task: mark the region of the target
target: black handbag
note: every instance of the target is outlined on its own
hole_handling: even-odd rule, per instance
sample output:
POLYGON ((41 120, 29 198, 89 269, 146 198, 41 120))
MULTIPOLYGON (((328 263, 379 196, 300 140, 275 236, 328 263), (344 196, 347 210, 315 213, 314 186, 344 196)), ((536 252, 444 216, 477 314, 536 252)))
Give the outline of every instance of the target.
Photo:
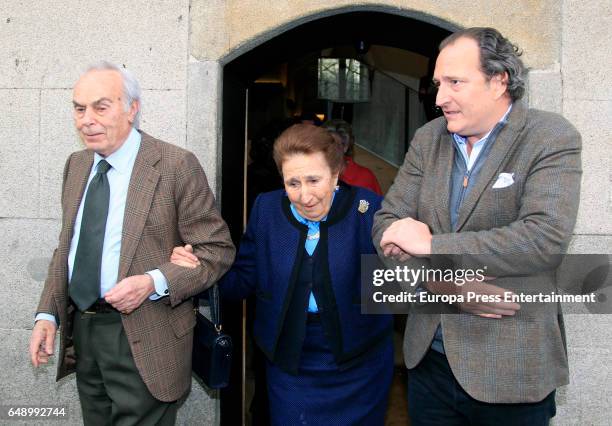
POLYGON ((208 289, 211 321, 199 312, 199 295, 195 297, 196 307, 196 322, 194 333, 192 360, 192 370, 204 383, 208 388, 215 389, 226 387, 229 383, 232 355, 232 341, 230 336, 222 332, 220 312, 219 291, 217 284, 208 289))

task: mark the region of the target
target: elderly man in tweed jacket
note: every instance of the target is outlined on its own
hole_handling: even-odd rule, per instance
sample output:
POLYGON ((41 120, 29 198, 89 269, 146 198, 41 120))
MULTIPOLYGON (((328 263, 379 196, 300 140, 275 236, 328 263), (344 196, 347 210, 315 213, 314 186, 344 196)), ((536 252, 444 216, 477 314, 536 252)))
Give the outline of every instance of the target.
MULTIPOLYGON (((487 265, 488 281, 458 287, 439 282, 424 282, 412 289, 435 294, 465 294, 466 290, 485 296, 502 295, 505 290, 548 293, 556 290, 555 270, 570 241, 578 209, 581 172, 581 138, 573 126, 557 114, 529 109, 521 99, 524 91, 523 68, 517 48, 492 28, 470 28, 453 34, 442 42, 434 73, 434 83, 438 88, 436 103, 445 115, 430 122, 417 131, 404 162, 375 219, 373 236, 381 257, 388 265, 403 262, 414 267, 433 267, 442 257, 459 265, 487 265)), ((458 304, 452 309, 413 304, 408 315, 404 343, 405 362, 409 370, 409 401, 411 425, 515 424, 546 425, 555 413, 554 389, 568 383, 568 368, 563 321, 559 306, 551 304, 532 309, 501 299, 458 304)))
POLYGON ((232 264, 234 249, 227 227, 214 205, 214 198, 200 164, 192 153, 156 139, 137 129, 140 104, 140 88, 133 75, 105 61, 90 68, 77 82, 73 96, 75 126, 87 149, 71 154, 64 169, 62 193, 62 228, 42 294, 31 339, 30 353, 34 367, 46 362, 53 353, 57 324, 61 327, 57 379, 75 371, 84 420, 87 425, 120 424, 175 424, 177 401, 190 389, 192 335, 195 322, 192 297, 214 283, 232 264), (173 246, 191 244, 200 264, 192 269, 170 264, 169 259, 173 246))

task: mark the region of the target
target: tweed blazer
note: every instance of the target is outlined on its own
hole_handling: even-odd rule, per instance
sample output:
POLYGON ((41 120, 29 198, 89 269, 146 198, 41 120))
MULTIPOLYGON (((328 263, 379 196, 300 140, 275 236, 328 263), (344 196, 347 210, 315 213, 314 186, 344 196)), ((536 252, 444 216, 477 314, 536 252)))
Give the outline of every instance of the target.
MULTIPOLYGON (((192 334, 195 323, 192 296, 212 285, 231 265, 235 251, 226 225, 215 206, 214 197, 208 185, 204 171, 193 154, 181 148, 161 141, 141 132, 142 142, 134 164, 128 191, 123 224, 118 280, 158 268, 168 280, 169 296, 155 301, 146 299, 140 307, 128 315, 122 315, 122 321, 136 365, 144 382, 154 397, 162 401, 178 400, 190 387, 191 373, 192 334), (201 264, 193 269, 178 266, 168 262, 174 246, 191 244, 201 264)), ((76 361, 72 339, 72 321, 75 308, 69 301, 68 286, 68 258, 75 220, 93 162, 93 151, 84 150, 70 154, 64 170, 61 202, 62 206, 62 223, 58 246, 53 255, 37 312, 54 314, 60 325, 60 349, 57 380, 75 371, 76 361)))
MULTIPOLYGON (((523 102, 515 102, 507 123, 496 138, 474 186, 461 205, 456 230, 451 229, 449 200, 451 174, 455 151, 444 117, 433 120, 417 131, 396 178, 374 220, 373 239, 381 257, 380 242, 383 233, 391 223, 400 218, 411 217, 427 224, 432 232, 432 254, 453 255, 471 254, 475 264, 487 265, 487 275, 497 277, 493 284, 514 291, 557 291, 555 271, 570 241, 578 210, 581 174, 581 137, 573 126, 559 115, 527 108, 523 102), (514 184, 501 188, 492 188, 500 173, 513 173, 514 184)), ((519 403, 540 401, 557 387, 568 383, 568 368, 563 321, 559 305, 550 304, 529 310, 524 304, 514 317, 488 319, 469 314, 431 313, 431 307, 415 304, 410 307, 404 339, 404 357, 408 368, 415 368, 430 347, 437 326, 441 324, 446 355, 455 377, 464 389, 477 400, 493 403, 519 403)), ((428 265, 427 258, 408 261, 413 266, 428 265)), ((460 264, 463 259, 455 255, 454 260, 460 264)), ((396 263, 382 259, 390 266, 396 263)))

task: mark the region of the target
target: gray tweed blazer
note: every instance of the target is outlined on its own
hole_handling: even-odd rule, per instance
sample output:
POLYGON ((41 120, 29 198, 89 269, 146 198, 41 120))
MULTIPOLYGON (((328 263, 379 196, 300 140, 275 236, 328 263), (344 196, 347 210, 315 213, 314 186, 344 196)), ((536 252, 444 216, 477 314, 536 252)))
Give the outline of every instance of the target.
MULTIPOLYGON (((558 254, 566 251, 575 223, 579 202, 581 174, 581 137, 574 127, 560 115, 526 108, 524 102, 516 102, 509 116, 508 122, 496 139, 475 185, 461 205, 456 233, 451 230, 449 207, 450 176, 455 151, 443 117, 434 120, 417 131, 395 180, 375 217, 372 237, 381 257, 379 242, 385 229, 397 219, 411 217, 427 224, 433 233, 432 254, 448 254, 458 265, 465 264, 465 257, 451 256, 470 254, 473 264, 487 265, 487 275, 498 277, 492 284, 517 292, 525 291, 549 293, 557 288, 555 271, 560 261, 558 254), (500 173, 514 173, 514 184, 501 188, 492 188, 500 173)), ((404 355, 407 368, 414 368, 429 349, 437 326, 441 324, 447 358, 458 382, 474 399, 492 403, 516 403, 540 401, 555 388, 568 383, 568 368, 563 321, 559 305, 551 304, 520 310, 516 316, 495 320, 467 314, 425 313, 429 307, 416 304, 410 307, 404 339, 404 355)), ((428 263, 427 258, 408 261, 415 267, 428 263)), ((388 266, 395 266, 391 260, 383 259, 388 266)))

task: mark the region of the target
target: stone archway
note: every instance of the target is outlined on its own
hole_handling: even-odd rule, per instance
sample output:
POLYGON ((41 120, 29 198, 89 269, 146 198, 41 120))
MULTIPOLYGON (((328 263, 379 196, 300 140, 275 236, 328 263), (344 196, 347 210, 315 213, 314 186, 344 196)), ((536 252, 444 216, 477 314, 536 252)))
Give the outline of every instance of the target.
POLYGON ((561 74, 559 69, 561 38, 559 19, 562 13, 562 4, 554 0, 537 1, 527 9, 524 4, 512 3, 500 8, 486 8, 486 13, 479 12, 483 7, 469 0, 434 2, 423 2, 419 0, 381 0, 356 4, 350 0, 271 2, 262 5, 258 0, 190 0, 189 61, 187 67, 187 147, 195 152, 201 161, 209 165, 211 184, 221 196, 221 185, 216 185, 221 173, 222 114, 223 67, 238 58, 248 54, 267 42, 312 22, 335 16, 356 12, 381 13, 426 23, 448 31, 467 26, 494 26, 525 50, 524 62, 531 68, 529 90, 534 95, 530 103, 536 107, 560 112, 562 93, 561 74), (537 35, 532 31, 538 27, 537 35))
POLYGON ((310 13, 293 20, 286 22, 257 34, 243 43, 239 44, 219 58, 219 61, 223 67, 240 57, 256 49, 263 44, 305 25, 312 22, 354 13, 363 13, 382 14, 387 15, 401 19, 406 18, 409 20, 419 22, 433 26, 449 32, 457 31, 461 26, 423 11, 412 9, 400 9, 396 7, 377 4, 379 5, 353 5, 323 10, 314 11, 310 13))

